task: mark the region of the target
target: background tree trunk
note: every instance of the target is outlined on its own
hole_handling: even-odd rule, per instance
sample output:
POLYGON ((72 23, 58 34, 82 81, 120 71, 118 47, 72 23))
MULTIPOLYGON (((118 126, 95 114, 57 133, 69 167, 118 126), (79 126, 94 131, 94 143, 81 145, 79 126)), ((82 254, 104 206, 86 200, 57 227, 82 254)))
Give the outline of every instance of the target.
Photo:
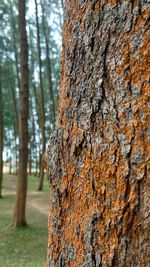
POLYGON ((63 266, 90 267, 94 266, 109 267, 115 266, 122 267, 148 267, 150 260, 148 241, 149 237, 148 227, 149 223, 148 173, 149 165, 148 151, 150 151, 149 143, 148 116, 149 112, 147 103, 149 95, 148 86, 148 47, 149 43, 148 36, 148 18, 150 5, 145 1, 72 1, 66 0, 64 10, 65 25, 64 25, 61 84, 58 121, 54 132, 51 138, 44 160, 49 170, 50 182, 50 200, 48 252, 47 266, 63 266))
POLYGON ((2 90, 1 75, 1 65, 0 67, 0 199, 2 196, 2 189, 3 173, 3 105, 2 101, 3 103, 2 96, 2 90))
POLYGON ((13 33, 12 31, 13 39, 13 45, 15 60, 16 73, 17 79, 17 84, 19 91, 20 89, 20 84, 19 69, 18 51, 17 50, 17 42, 18 38, 16 37, 18 37, 17 32, 18 30, 16 26, 15 18, 13 10, 13 4, 10 0, 9 2, 10 8, 11 21, 12 29, 13 33))
MULTIPOLYGON (((37 0, 35 0, 35 12, 36 18, 37 36, 37 46, 38 52, 39 70, 40 88, 40 120, 41 124, 42 140, 42 149, 40 157, 40 159, 45 151, 46 144, 45 131, 45 114, 44 97, 43 81, 42 76, 42 65, 41 54, 40 37, 39 23, 38 14, 38 5, 37 0)), ((40 178, 38 190, 41 191, 43 190, 44 171, 43 165, 41 164, 40 164, 40 178)))
POLYGON ((44 5, 41 0, 40 2, 42 11, 42 18, 43 30, 45 39, 46 51, 46 56, 47 68, 48 76, 49 86, 50 102, 50 112, 51 110, 50 114, 52 114, 51 117, 51 121, 54 126, 55 118, 55 108, 54 97, 53 88, 52 73, 51 62, 50 55, 49 42, 48 37, 49 35, 50 37, 50 33, 48 36, 48 31, 49 31, 48 28, 47 23, 45 19, 46 16, 45 13, 44 5))
POLYGON ((19 124, 19 172, 17 186, 17 191, 15 209, 14 213, 13 222, 14 226, 18 227, 23 226, 26 224, 25 213, 26 202, 27 186, 27 174, 28 152, 28 109, 29 111, 28 104, 29 93, 28 90, 28 52, 27 35, 26 31, 25 10, 25 0, 20 0, 18 1, 19 13, 19 22, 20 44, 20 48, 21 64, 20 62, 21 70, 21 75, 20 86, 21 84, 20 93, 20 101, 19 124))

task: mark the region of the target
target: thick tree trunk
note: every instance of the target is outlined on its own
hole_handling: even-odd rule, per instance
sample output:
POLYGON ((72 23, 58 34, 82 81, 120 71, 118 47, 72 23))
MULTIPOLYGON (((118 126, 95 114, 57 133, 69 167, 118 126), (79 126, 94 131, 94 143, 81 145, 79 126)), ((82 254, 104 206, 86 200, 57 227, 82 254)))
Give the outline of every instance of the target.
POLYGON ((29 111, 28 104, 28 100, 29 96, 28 89, 28 52, 27 35, 26 31, 25 10, 25 0, 20 0, 18 1, 19 11, 19 24, 20 42, 21 68, 21 77, 20 86, 21 84, 20 93, 20 101, 19 124, 19 170, 17 186, 17 190, 16 201, 13 220, 13 225, 17 227, 23 226, 26 224, 25 213, 26 202, 27 186, 27 174, 28 152, 28 109, 29 111))
POLYGON ((2 91, 1 76, 1 65, 0 67, 0 199, 2 196, 2 189, 3 173, 3 111, 2 96, 2 91))
POLYGON ((111 267, 148 267, 150 262, 149 245, 149 233, 148 228, 149 224, 148 171, 150 167, 148 153, 150 148, 149 143, 148 116, 149 112, 147 103, 149 95, 148 86, 148 48, 149 44, 148 35, 148 19, 150 5, 145 1, 105 1, 74 1, 66 0, 64 11, 65 20, 63 41, 62 70, 59 110, 59 116, 55 131, 51 137, 49 145, 44 160, 49 170, 50 180, 50 202, 48 252, 47 266, 63 266, 88 267, 92 266, 111 267))

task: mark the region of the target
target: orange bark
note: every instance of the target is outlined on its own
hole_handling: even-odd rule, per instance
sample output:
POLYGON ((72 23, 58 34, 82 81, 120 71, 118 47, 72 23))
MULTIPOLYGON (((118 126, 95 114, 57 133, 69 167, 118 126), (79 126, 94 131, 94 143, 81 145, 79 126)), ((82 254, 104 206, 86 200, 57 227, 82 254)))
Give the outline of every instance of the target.
POLYGON ((149 129, 148 120, 150 112, 147 105, 150 94, 148 90, 149 74, 149 50, 148 17, 150 6, 142 1, 95 1, 66 1, 64 18, 65 22, 64 28, 61 83, 58 120, 55 130, 50 139, 49 146, 45 154, 44 160, 50 175, 50 205, 48 251, 47 266, 67 266, 71 267, 90 266, 114 267, 137 266, 144 267, 149 265, 150 257, 148 249, 149 239, 148 229, 149 223, 148 200, 149 202, 148 184, 149 156, 149 129))

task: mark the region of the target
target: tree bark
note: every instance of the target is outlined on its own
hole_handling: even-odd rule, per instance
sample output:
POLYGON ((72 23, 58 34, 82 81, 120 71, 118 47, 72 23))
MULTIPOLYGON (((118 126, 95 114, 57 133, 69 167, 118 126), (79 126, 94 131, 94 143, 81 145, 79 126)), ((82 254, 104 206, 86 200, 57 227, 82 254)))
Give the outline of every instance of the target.
POLYGON ((64 25, 61 82, 59 108, 59 114, 55 130, 50 139, 49 145, 44 157, 44 161, 49 171, 50 183, 50 200, 48 249, 47 266, 63 266, 90 267, 94 266, 109 267, 148 267, 150 262, 149 245, 149 234, 148 230, 149 224, 148 171, 150 166, 149 161, 149 141, 148 118, 149 112, 147 103, 149 99, 148 82, 149 77, 148 54, 149 39, 148 24, 150 5, 147 1, 119 1, 115 0, 79 1, 66 0, 64 10, 64 25))
POLYGON ((1 65, 0 68, 0 199, 2 196, 2 189, 3 173, 3 107, 2 92, 1 76, 1 65))
POLYGON ((28 51, 27 34, 26 30, 25 9, 25 0, 20 0, 18 1, 19 13, 19 22, 20 44, 20 64, 21 68, 20 70, 21 74, 20 87, 20 101, 19 124, 19 172, 17 184, 17 191, 15 207, 13 219, 13 225, 17 227, 20 227, 26 225, 25 210, 26 206, 27 184, 27 174, 28 152, 28 114, 29 110, 28 103, 29 96, 28 87, 28 51))

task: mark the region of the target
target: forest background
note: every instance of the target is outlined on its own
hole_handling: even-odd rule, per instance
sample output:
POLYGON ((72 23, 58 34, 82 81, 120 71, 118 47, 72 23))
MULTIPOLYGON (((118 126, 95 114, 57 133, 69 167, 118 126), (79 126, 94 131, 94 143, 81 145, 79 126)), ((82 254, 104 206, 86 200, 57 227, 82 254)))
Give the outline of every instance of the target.
POLYGON ((47 245, 47 225, 48 203, 48 180, 43 178, 45 174, 41 162, 42 155, 45 150, 47 142, 54 125, 57 112, 57 106, 59 94, 60 64, 61 45, 63 17, 63 1, 59 0, 40 0, 24 1, 26 6, 26 27, 28 46, 29 94, 28 142, 28 184, 27 215, 30 227, 25 232, 21 230, 18 231, 8 227, 12 222, 13 210, 14 210, 17 179, 19 167, 19 140, 20 136, 19 125, 20 101, 21 81, 20 64, 20 43, 18 15, 18 1, 14 0, 2 0, 0 3, 0 156, 0 198, 1 196, 0 209, 1 241, 0 266, 41 266, 45 261, 44 257, 47 245), (43 195, 35 191, 43 191, 43 185, 45 185, 43 195), (24 252, 24 247, 28 244, 28 248, 24 252), (33 257, 34 253, 37 256, 33 257), (39 249, 37 253, 37 246, 39 249))
MULTIPOLYGON (((32 1, 28 2, 27 7, 27 15, 26 13, 29 57, 29 120, 28 124, 29 128, 29 153, 28 172, 38 175, 40 166, 40 160, 42 148, 42 116, 45 115, 44 122, 45 129, 44 130, 44 142, 47 143, 50 133, 53 128, 56 114, 59 90, 60 62, 62 23, 62 2, 58 0, 50 1, 42 0, 38 2, 32 1), (36 15, 35 2, 37 3, 38 7, 38 21, 36 21, 36 15), (39 65, 39 48, 41 55, 41 61, 39 65), (39 32, 39 39, 37 35, 37 29, 39 32), (40 78, 40 67, 42 75, 40 78), (42 101, 42 93, 44 97, 42 101)), ((7 1, 9 0, 0 2, 0 74, 1 102, 1 112, 3 119, 3 159, 4 163, 3 168, 3 172, 15 173, 17 172, 18 158, 19 154, 18 149, 19 142, 18 131, 19 95, 20 85, 20 60, 19 55, 20 51, 19 46, 18 21, 18 12, 17 1, 7 1)))

